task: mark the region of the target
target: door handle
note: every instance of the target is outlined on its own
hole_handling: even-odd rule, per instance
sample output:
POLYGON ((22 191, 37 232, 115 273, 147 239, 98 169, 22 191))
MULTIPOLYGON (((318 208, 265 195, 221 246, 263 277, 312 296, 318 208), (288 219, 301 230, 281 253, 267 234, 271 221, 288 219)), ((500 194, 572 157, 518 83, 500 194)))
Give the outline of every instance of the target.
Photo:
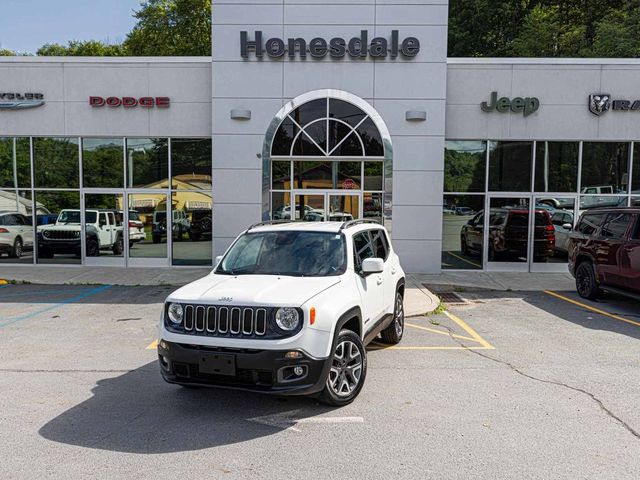
POLYGON ((383 279, 382 277, 378 277, 377 281, 377 285, 381 285, 383 283, 383 279))
POLYGON ((391 273, 394 274, 398 271, 397 270, 394 266, 391 270, 391 273))

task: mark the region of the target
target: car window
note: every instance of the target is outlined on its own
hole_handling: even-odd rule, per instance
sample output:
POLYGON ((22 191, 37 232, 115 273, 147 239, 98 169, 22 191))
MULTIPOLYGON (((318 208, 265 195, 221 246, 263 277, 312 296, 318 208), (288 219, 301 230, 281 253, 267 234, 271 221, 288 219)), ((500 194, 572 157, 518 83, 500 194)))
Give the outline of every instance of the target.
POLYGON ((624 235, 627 229, 631 219, 631 215, 627 213, 613 213, 608 215, 602 227, 602 236, 606 238, 615 239, 621 239, 624 235))
POLYGON ((562 226, 565 222, 566 215, 559 213, 554 213, 552 217, 552 221, 553 225, 562 226))
POLYGON ((528 212, 517 212, 519 213, 512 212, 509 223, 511 227, 528 227, 528 212))
POLYGON ((633 232, 632 238, 636 240, 640 240, 640 215, 636 215, 636 226, 634 234, 633 232))
POLYGON ((578 225, 576 229, 577 231, 586 235, 590 235, 594 233, 604 218, 606 214, 588 214, 583 216, 578 225))
POLYGON ((14 224, 13 216, 8 214, 6 215, 0 216, 0 225, 9 226, 14 224))
POLYGON ((375 253, 370 241, 370 237, 368 232, 362 232, 357 234, 353 236, 354 254, 354 264, 356 271, 361 271, 361 265, 363 260, 369 258, 375 258, 375 253))
POLYGON ((506 219, 506 214, 503 212, 492 212, 490 213, 489 224, 492 226, 498 226, 503 224, 505 217, 506 219))
POLYGON ((535 226, 538 227, 545 227, 549 225, 550 225, 549 215, 545 212, 536 212, 535 215, 535 226))
POLYGON ((102 226, 106 225, 107 223, 107 217, 105 213, 100 213, 99 216, 99 225, 102 226))
POLYGON ((386 239, 383 230, 378 229, 370 231, 372 238, 373 246, 376 258, 380 258, 386 261, 388 254, 388 247, 386 243, 386 239))

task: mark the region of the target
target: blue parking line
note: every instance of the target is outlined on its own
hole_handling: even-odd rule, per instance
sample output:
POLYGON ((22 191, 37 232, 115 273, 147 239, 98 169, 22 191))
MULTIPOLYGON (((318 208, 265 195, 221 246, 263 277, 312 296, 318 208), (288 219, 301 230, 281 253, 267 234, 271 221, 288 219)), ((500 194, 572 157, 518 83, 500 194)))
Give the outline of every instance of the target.
MULTIPOLYGON (((69 294, 69 288, 64 290, 58 290, 38 291, 20 292, 10 293, 12 292, 2 294, 2 298, 22 296, 27 296, 31 295, 36 296, 41 296, 51 294, 69 294)), ((41 302, 30 302, 33 303, 43 303, 41 302)), ((51 303, 50 301, 45 303, 51 303)))
POLYGON ((55 309, 63 305, 76 303, 86 298, 111 288, 111 285, 105 285, 90 290, 74 297, 58 302, 51 306, 22 316, 13 318, 0 324, 0 328, 2 328, 20 321, 31 319, 41 314, 55 309))

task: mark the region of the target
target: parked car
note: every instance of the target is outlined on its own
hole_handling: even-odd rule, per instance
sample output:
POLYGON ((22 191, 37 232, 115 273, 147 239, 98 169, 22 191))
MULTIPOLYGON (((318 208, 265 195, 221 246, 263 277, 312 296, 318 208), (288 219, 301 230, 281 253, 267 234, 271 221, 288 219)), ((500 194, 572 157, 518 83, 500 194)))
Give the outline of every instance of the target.
POLYGON ((194 210, 192 213, 191 223, 189 232, 189 236, 192 241, 198 241, 203 238, 211 239, 212 235, 212 212, 209 208, 205 210, 194 210))
MULTIPOLYGON (((272 216, 274 220, 291 220, 291 205, 284 205, 279 207, 274 211, 272 216)), ((300 219, 300 205, 296 205, 295 210, 295 215, 296 219, 300 219)), ((314 209, 308 205, 304 205, 303 208, 305 215, 314 209)))
MULTIPOLYGON (((63 209, 57 217, 55 224, 42 225, 37 228, 38 256, 42 258, 51 258, 57 254, 74 254, 78 256, 81 254, 81 221, 80 210, 72 209, 63 209)), ((85 210, 85 250, 86 256, 98 256, 101 250, 111 250, 114 255, 121 255, 124 249, 123 238, 123 223, 116 220, 117 211, 111 210, 85 210)))
MULTIPOLYGON (((489 219, 488 253, 489 261, 505 260, 515 260, 528 256, 529 226, 529 210, 522 208, 491 208, 489 219)), ((553 253, 555 245, 555 235, 549 212, 543 209, 535 209, 534 242, 534 262, 545 262, 553 253)), ((484 225, 484 212, 480 212, 462 227, 461 234, 461 249, 463 254, 482 253, 484 225)))
POLYGON ((238 237, 224 256, 216 259, 217 266, 211 274, 179 289, 167 297, 161 319, 158 351, 160 372, 167 382, 188 386, 213 386, 235 388, 282 395, 317 395, 321 401, 338 407, 353 401, 362 389, 367 371, 367 352, 365 346, 380 334, 384 343, 397 344, 403 337, 405 276, 386 230, 372 221, 360 220, 355 222, 297 223, 280 224, 268 222, 251 227, 238 237))
POLYGON ((17 212, 5 211, 0 211, 0 254, 4 253, 13 258, 20 258, 25 250, 33 250, 33 227, 30 218, 17 212))
MULTIPOLYGON (((146 233, 144 229, 144 223, 140 219, 138 212, 135 210, 130 210, 129 213, 128 227, 129 237, 129 245, 131 246, 136 243, 146 240, 146 233)), ((124 212, 120 211, 121 219, 124 212)))
POLYGON ((38 214, 36 217, 38 226, 42 225, 53 224, 57 220, 58 214, 38 214))
MULTIPOLYGON (((191 225, 189 220, 183 210, 172 210, 172 227, 171 225, 173 239, 180 241, 183 239, 184 234, 187 234, 190 230, 191 225)), ((167 236, 167 215, 165 210, 161 210, 153 212, 152 227, 152 239, 153 243, 160 243, 162 239, 167 236)))
POLYGON ((555 231, 555 251, 566 254, 568 250, 570 235, 573 228, 574 216, 572 212, 560 210, 556 210, 551 216, 551 220, 555 231))
POLYGON ((569 248, 569 269, 576 280, 576 290, 582 298, 595 299, 604 291, 611 291, 640 299, 640 207, 619 207, 593 210, 583 213, 570 237, 569 248))
POLYGON ((456 207, 455 210, 455 214, 461 216, 470 216, 474 214, 475 213, 472 208, 462 206, 460 207, 456 207))
POLYGON ((455 215, 456 213, 456 207, 454 206, 447 205, 443 205, 443 214, 451 215, 455 215))
MULTIPOLYGON (((325 221, 325 216, 324 211, 320 210, 314 210, 305 214, 303 221, 307 222, 320 222, 325 221)), ((353 216, 348 213, 338 212, 334 212, 329 214, 328 221, 334 222, 338 222, 349 221, 353 220, 353 216)))

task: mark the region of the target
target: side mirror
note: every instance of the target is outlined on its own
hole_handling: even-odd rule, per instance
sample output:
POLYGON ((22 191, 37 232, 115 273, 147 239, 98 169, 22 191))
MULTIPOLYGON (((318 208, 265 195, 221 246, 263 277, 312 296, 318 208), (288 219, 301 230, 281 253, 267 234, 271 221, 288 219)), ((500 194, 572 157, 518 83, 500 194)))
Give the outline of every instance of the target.
POLYGON ((362 274, 365 276, 372 274, 379 273, 383 272, 384 268, 384 263, 383 259, 379 258, 366 258, 362 263, 362 274))
POLYGON ((562 225, 562 228, 566 230, 571 230, 573 229, 573 225, 570 223, 566 223, 562 225))
POLYGON ((217 267, 220 262, 222 261, 223 257, 221 254, 220 256, 216 256, 215 259, 215 266, 217 267))

